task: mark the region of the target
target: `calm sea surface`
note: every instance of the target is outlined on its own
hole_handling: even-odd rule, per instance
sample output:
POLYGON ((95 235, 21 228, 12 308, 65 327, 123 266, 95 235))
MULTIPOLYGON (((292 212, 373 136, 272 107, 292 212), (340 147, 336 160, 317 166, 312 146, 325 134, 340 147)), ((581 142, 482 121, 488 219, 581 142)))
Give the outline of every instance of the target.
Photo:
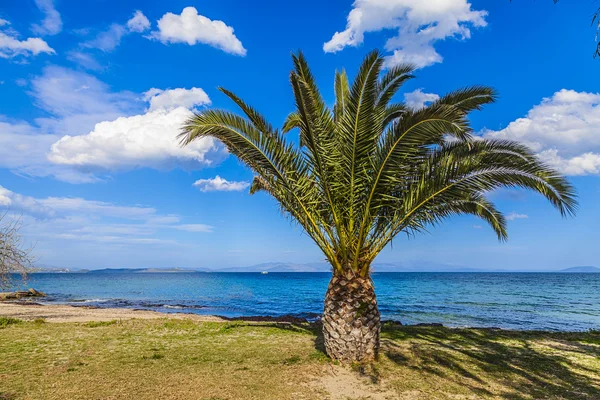
MULTIPOLYGON (((442 323, 448 326, 472 326, 508 328, 512 329, 577 330, 600 329, 600 274, 504 273, 375 273, 373 277, 383 318, 398 320, 405 324, 428 323, 442 323)), ((186 312, 227 316, 283 315, 287 313, 315 319, 322 311, 323 301, 330 273, 271 273, 267 275, 256 273, 154 273, 132 274, 105 273, 101 274, 32 274, 27 285, 46 292, 49 296, 44 302, 158 310, 164 312, 186 312)))

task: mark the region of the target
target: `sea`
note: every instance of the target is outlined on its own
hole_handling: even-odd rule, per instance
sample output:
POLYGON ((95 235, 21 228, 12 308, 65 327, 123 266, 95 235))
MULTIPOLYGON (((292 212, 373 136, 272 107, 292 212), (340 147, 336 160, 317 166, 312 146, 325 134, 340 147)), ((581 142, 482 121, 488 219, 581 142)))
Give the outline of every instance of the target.
MULTIPOLYGON (((582 331, 600 328, 600 274, 552 273, 419 273, 415 272, 381 273, 372 274, 383 319, 399 321, 404 324, 439 323, 451 327, 491 327, 522 330, 582 331)), ((330 273, 219 273, 197 272, 161 273, 41 273, 31 274, 24 287, 32 287, 48 294, 41 302, 51 304, 67 304, 79 306, 114 307, 223 316, 227 317, 292 315, 312 320, 319 318, 323 308, 323 301, 330 277, 330 273)))

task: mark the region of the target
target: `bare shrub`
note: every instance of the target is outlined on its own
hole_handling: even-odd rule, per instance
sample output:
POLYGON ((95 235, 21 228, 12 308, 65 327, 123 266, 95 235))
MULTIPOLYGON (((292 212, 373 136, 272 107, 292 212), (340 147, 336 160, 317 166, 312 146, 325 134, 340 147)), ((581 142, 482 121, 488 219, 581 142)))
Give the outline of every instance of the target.
POLYGON ((24 280, 27 276, 27 272, 32 268, 32 262, 31 249, 24 246, 23 240, 20 234, 22 223, 20 218, 9 218, 6 213, 0 216, 0 289, 7 288, 15 284, 15 276, 20 275, 24 280))

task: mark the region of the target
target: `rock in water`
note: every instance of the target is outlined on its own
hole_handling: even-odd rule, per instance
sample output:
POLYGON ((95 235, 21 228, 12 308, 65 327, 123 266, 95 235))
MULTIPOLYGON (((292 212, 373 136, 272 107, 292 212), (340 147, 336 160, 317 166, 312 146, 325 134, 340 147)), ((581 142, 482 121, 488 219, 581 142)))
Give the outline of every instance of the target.
POLYGON ((30 296, 37 297, 45 297, 46 295, 46 294, 33 288, 31 288, 27 291, 30 293, 30 296))

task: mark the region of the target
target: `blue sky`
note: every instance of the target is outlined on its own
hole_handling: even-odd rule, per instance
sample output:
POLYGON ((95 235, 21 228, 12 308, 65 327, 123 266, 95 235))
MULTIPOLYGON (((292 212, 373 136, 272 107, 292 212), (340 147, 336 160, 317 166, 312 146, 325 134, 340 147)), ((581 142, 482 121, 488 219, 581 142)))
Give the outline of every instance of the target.
POLYGON ((431 232, 409 240, 401 235, 378 257, 378 262, 424 262, 494 269, 551 269, 600 264, 595 228, 600 220, 600 134, 595 132, 600 120, 600 60, 593 58, 595 30, 588 25, 595 7, 593 1, 505 1, 443 0, 428 3, 414 0, 303 1, 301 6, 289 2, 113 0, 4 0, 0 6, 0 204, 10 218, 21 215, 25 241, 33 246, 39 264, 76 268, 134 267, 234 267, 273 261, 300 263, 323 261, 323 256, 298 227, 281 216, 275 203, 264 194, 249 196, 247 186, 253 175, 213 141, 204 141, 182 150, 174 140, 179 125, 197 107, 233 107, 215 88, 221 85, 239 94, 279 126, 294 106, 288 82, 291 51, 303 49, 328 101, 332 102, 333 72, 343 66, 352 76, 366 52, 378 47, 387 57, 388 65, 406 60, 419 64, 418 77, 407 85, 399 98, 415 106, 461 86, 479 84, 493 85, 500 93, 499 101, 471 117, 478 135, 525 141, 545 160, 569 176, 579 192, 580 210, 576 218, 564 219, 538 196, 518 191, 502 191, 490 195, 509 216, 509 242, 499 244, 491 230, 473 217, 453 218, 431 232))

